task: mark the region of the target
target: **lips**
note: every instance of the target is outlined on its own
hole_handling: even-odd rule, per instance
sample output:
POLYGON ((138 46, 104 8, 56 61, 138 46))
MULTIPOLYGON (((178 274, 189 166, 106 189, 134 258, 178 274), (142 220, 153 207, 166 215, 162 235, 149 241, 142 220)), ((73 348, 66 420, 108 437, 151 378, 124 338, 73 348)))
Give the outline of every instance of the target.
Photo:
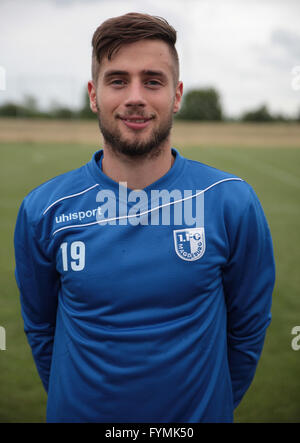
POLYGON ((144 117, 137 115, 131 115, 133 116, 129 116, 119 117, 125 125, 129 128, 134 130, 138 130, 146 128, 150 123, 150 121, 154 118, 152 117, 144 117))

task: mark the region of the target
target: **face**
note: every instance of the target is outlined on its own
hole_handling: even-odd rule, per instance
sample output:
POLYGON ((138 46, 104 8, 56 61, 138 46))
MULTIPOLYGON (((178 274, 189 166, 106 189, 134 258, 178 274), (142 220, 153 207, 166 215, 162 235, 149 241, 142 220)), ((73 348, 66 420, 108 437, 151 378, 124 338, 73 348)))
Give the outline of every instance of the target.
POLYGON ((97 84, 91 81, 88 85, 91 109, 98 115, 99 125, 104 138, 105 145, 117 152, 130 156, 145 156, 151 153, 157 153, 168 143, 174 114, 179 110, 183 87, 181 82, 174 82, 174 62, 168 46, 164 41, 148 39, 122 46, 116 54, 109 60, 105 59, 101 62, 97 84))

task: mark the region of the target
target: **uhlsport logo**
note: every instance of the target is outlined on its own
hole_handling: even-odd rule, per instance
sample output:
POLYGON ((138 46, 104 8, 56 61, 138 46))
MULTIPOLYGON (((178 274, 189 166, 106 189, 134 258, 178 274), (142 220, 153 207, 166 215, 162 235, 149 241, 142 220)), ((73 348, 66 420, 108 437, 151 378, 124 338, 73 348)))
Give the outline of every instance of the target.
POLYGON ((194 261, 200 259, 203 255, 205 251, 205 234, 204 227, 199 227, 195 228, 191 228, 176 230, 173 231, 174 236, 174 240, 175 250, 177 254, 181 259, 189 261, 194 261))

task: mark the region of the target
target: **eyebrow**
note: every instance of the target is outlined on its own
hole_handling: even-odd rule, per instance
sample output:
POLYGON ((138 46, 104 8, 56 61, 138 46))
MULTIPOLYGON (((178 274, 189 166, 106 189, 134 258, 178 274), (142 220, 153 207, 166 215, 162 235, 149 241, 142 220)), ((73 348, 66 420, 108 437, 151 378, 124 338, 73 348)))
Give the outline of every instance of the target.
MULTIPOLYGON (((166 74, 162 71, 158 70, 145 70, 141 71, 141 73, 146 76, 150 76, 159 77, 164 79, 168 79, 167 78, 166 74)), ((104 78, 107 79, 114 76, 124 76, 129 75, 129 72, 128 71, 120 70, 109 70, 104 74, 104 78)))
POLYGON ((143 75, 152 76, 156 77, 167 78, 166 74, 162 71, 156 70, 143 70, 142 73, 143 75))
POLYGON ((123 75, 128 75, 128 72, 127 71, 117 70, 110 70, 108 71, 104 74, 104 78, 108 78, 114 76, 121 75, 125 76, 123 75))

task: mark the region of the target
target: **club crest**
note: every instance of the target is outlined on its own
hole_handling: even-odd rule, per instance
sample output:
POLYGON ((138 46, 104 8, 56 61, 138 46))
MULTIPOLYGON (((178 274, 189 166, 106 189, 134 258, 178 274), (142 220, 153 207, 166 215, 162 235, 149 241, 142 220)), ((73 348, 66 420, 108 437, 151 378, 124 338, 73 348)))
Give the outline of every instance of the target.
POLYGON ((205 251, 205 236, 204 227, 198 227, 196 228, 191 228, 176 230, 173 231, 174 239, 175 250, 178 256, 182 259, 188 261, 194 261, 200 259, 203 255, 205 251))

